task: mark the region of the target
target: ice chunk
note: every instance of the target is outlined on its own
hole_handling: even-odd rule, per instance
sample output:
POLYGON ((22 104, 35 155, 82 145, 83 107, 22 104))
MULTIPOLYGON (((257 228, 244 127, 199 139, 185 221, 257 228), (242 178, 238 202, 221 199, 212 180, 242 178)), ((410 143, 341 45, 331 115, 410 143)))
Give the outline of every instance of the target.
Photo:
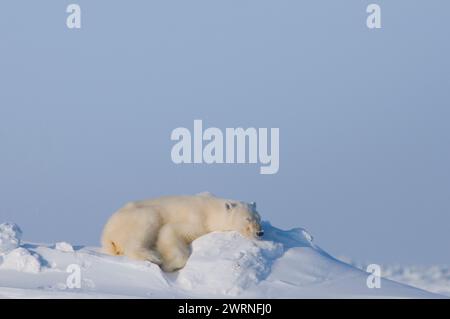
POLYGON ((64 242, 59 242, 55 244, 55 249, 60 251, 63 252, 74 252, 74 248, 73 247, 70 243, 64 242))
POLYGON ((0 226, 0 254, 5 254, 19 247, 22 234, 22 232, 18 225, 11 223, 2 223, 0 226))

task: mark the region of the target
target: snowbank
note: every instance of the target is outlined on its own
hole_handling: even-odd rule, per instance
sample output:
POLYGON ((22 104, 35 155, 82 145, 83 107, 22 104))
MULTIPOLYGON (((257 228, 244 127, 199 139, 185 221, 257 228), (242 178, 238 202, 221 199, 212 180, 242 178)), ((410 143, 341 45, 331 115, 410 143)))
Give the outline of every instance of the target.
POLYGON ((3 261, 0 265, 0 270, 4 269, 9 270, 13 270, 21 272, 38 273, 41 269, 41 264, 37 255, 30 253, 27 249, 21 248, 16 248, 8 253, 3 257, 3 261))
POLYGON ((30 252, 27 249, 19 247, 21 242, 22 231, 18 225, 11 223, 2 223, 0 226, 0 270, 13 270, 21 272, 38 273, 41 268, 41 264, 37 255, 30 252))
POLYGON ((300 227, 285 232, 265 222, 264 226, 265 234, 263 240, 249 240, 234 232, 216 232, 200 237, 192 243, 192 253, 185 267, 176 273, 163 273, 158 266, 148 262, 133 261, 125 257, 109 256, 100 253, 98 248, 87 247, 74 249, 70 244, 43 245, 25 244, 4 254, 5 259, 0 267, 0 297, 43 298, 181 298, 345 298, 434 298, 440 296, 385 279, 381 279, 381 289, 370 289, 366 283, 368 274, 357 268, 335 259, 315 245, 310 234, 300 227), (80 286, 71 289, 67 279, 79 276, 80 286))
POLYGON ((186 266, 179 273, 176 282, 180 288, 189 291, 236 296, 252 286, 254 286, 269 275, 273 260, 280 257, 283 252, 283 248, 281 244, 268 241, 251 241, 246 239, 236 232, 229 232, 219 233, 218 232, 201 237, 192 244, 192 254, 190 259, 186 266))

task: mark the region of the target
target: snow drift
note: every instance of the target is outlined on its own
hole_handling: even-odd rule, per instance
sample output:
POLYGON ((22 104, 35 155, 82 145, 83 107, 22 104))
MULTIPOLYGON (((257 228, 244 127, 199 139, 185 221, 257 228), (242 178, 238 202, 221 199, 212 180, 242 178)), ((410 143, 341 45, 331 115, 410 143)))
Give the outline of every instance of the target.
POLYGON ((76 247, 64 242, 53 245, 39 245, 20 242, 21 231, 19 227, 13 224, 0 224, 0 297, 7 298, 433 298, 441 296, 385 279, 381 279, 381 288, 369 289, 366 283, 369 274, 355 267, 335 259, 313 243, 312 236, 302 228, 283 231, 265 222, 263 226, 265 231, 264 240, 248 240, 236 232, 216 232, 200 237, 192 243, 192 253, 185 267, 176 273, 163 273, 158 266, 148 262, 133 261, 125 257, 104 256, 96 247, 76 247), (79 269, 79 288, 73 288, 68 282, 68 278, 74 275, 74 267, 79 269))

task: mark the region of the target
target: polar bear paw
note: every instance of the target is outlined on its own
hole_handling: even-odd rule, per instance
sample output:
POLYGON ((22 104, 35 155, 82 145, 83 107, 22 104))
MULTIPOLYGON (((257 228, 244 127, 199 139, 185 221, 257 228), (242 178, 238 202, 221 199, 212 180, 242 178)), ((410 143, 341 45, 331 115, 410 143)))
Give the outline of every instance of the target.
POLYGON ((184 267, 187 261, 187 260, 186 256, 185 256, 180 255, 173 258, 169 261, 162 263, 161 268, 166 272, 173 272, 180 269, 184 267))

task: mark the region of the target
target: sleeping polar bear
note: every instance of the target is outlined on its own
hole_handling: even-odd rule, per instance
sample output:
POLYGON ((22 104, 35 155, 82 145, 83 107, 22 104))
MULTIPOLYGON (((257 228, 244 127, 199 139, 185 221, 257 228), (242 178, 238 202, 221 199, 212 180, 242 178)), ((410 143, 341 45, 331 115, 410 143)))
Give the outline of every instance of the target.
POLYGON ((224 199, 216 197, 208 193, 203 193, 192 196, 170 196, 149 200, 128 203, 111 217, 104 228, 102 238, 102 248, 104 252, 113 255, 125 255, 133 259, 146 260, 160 265, 163 270, 169 272, 182 268, 186 263, 190 253, 189 244, 196 238, 213 231, 237 231, 248 238, 257 238, 263 235, 260 216, 256 211, 255 203, 248 204, 244 202, 224 199))

